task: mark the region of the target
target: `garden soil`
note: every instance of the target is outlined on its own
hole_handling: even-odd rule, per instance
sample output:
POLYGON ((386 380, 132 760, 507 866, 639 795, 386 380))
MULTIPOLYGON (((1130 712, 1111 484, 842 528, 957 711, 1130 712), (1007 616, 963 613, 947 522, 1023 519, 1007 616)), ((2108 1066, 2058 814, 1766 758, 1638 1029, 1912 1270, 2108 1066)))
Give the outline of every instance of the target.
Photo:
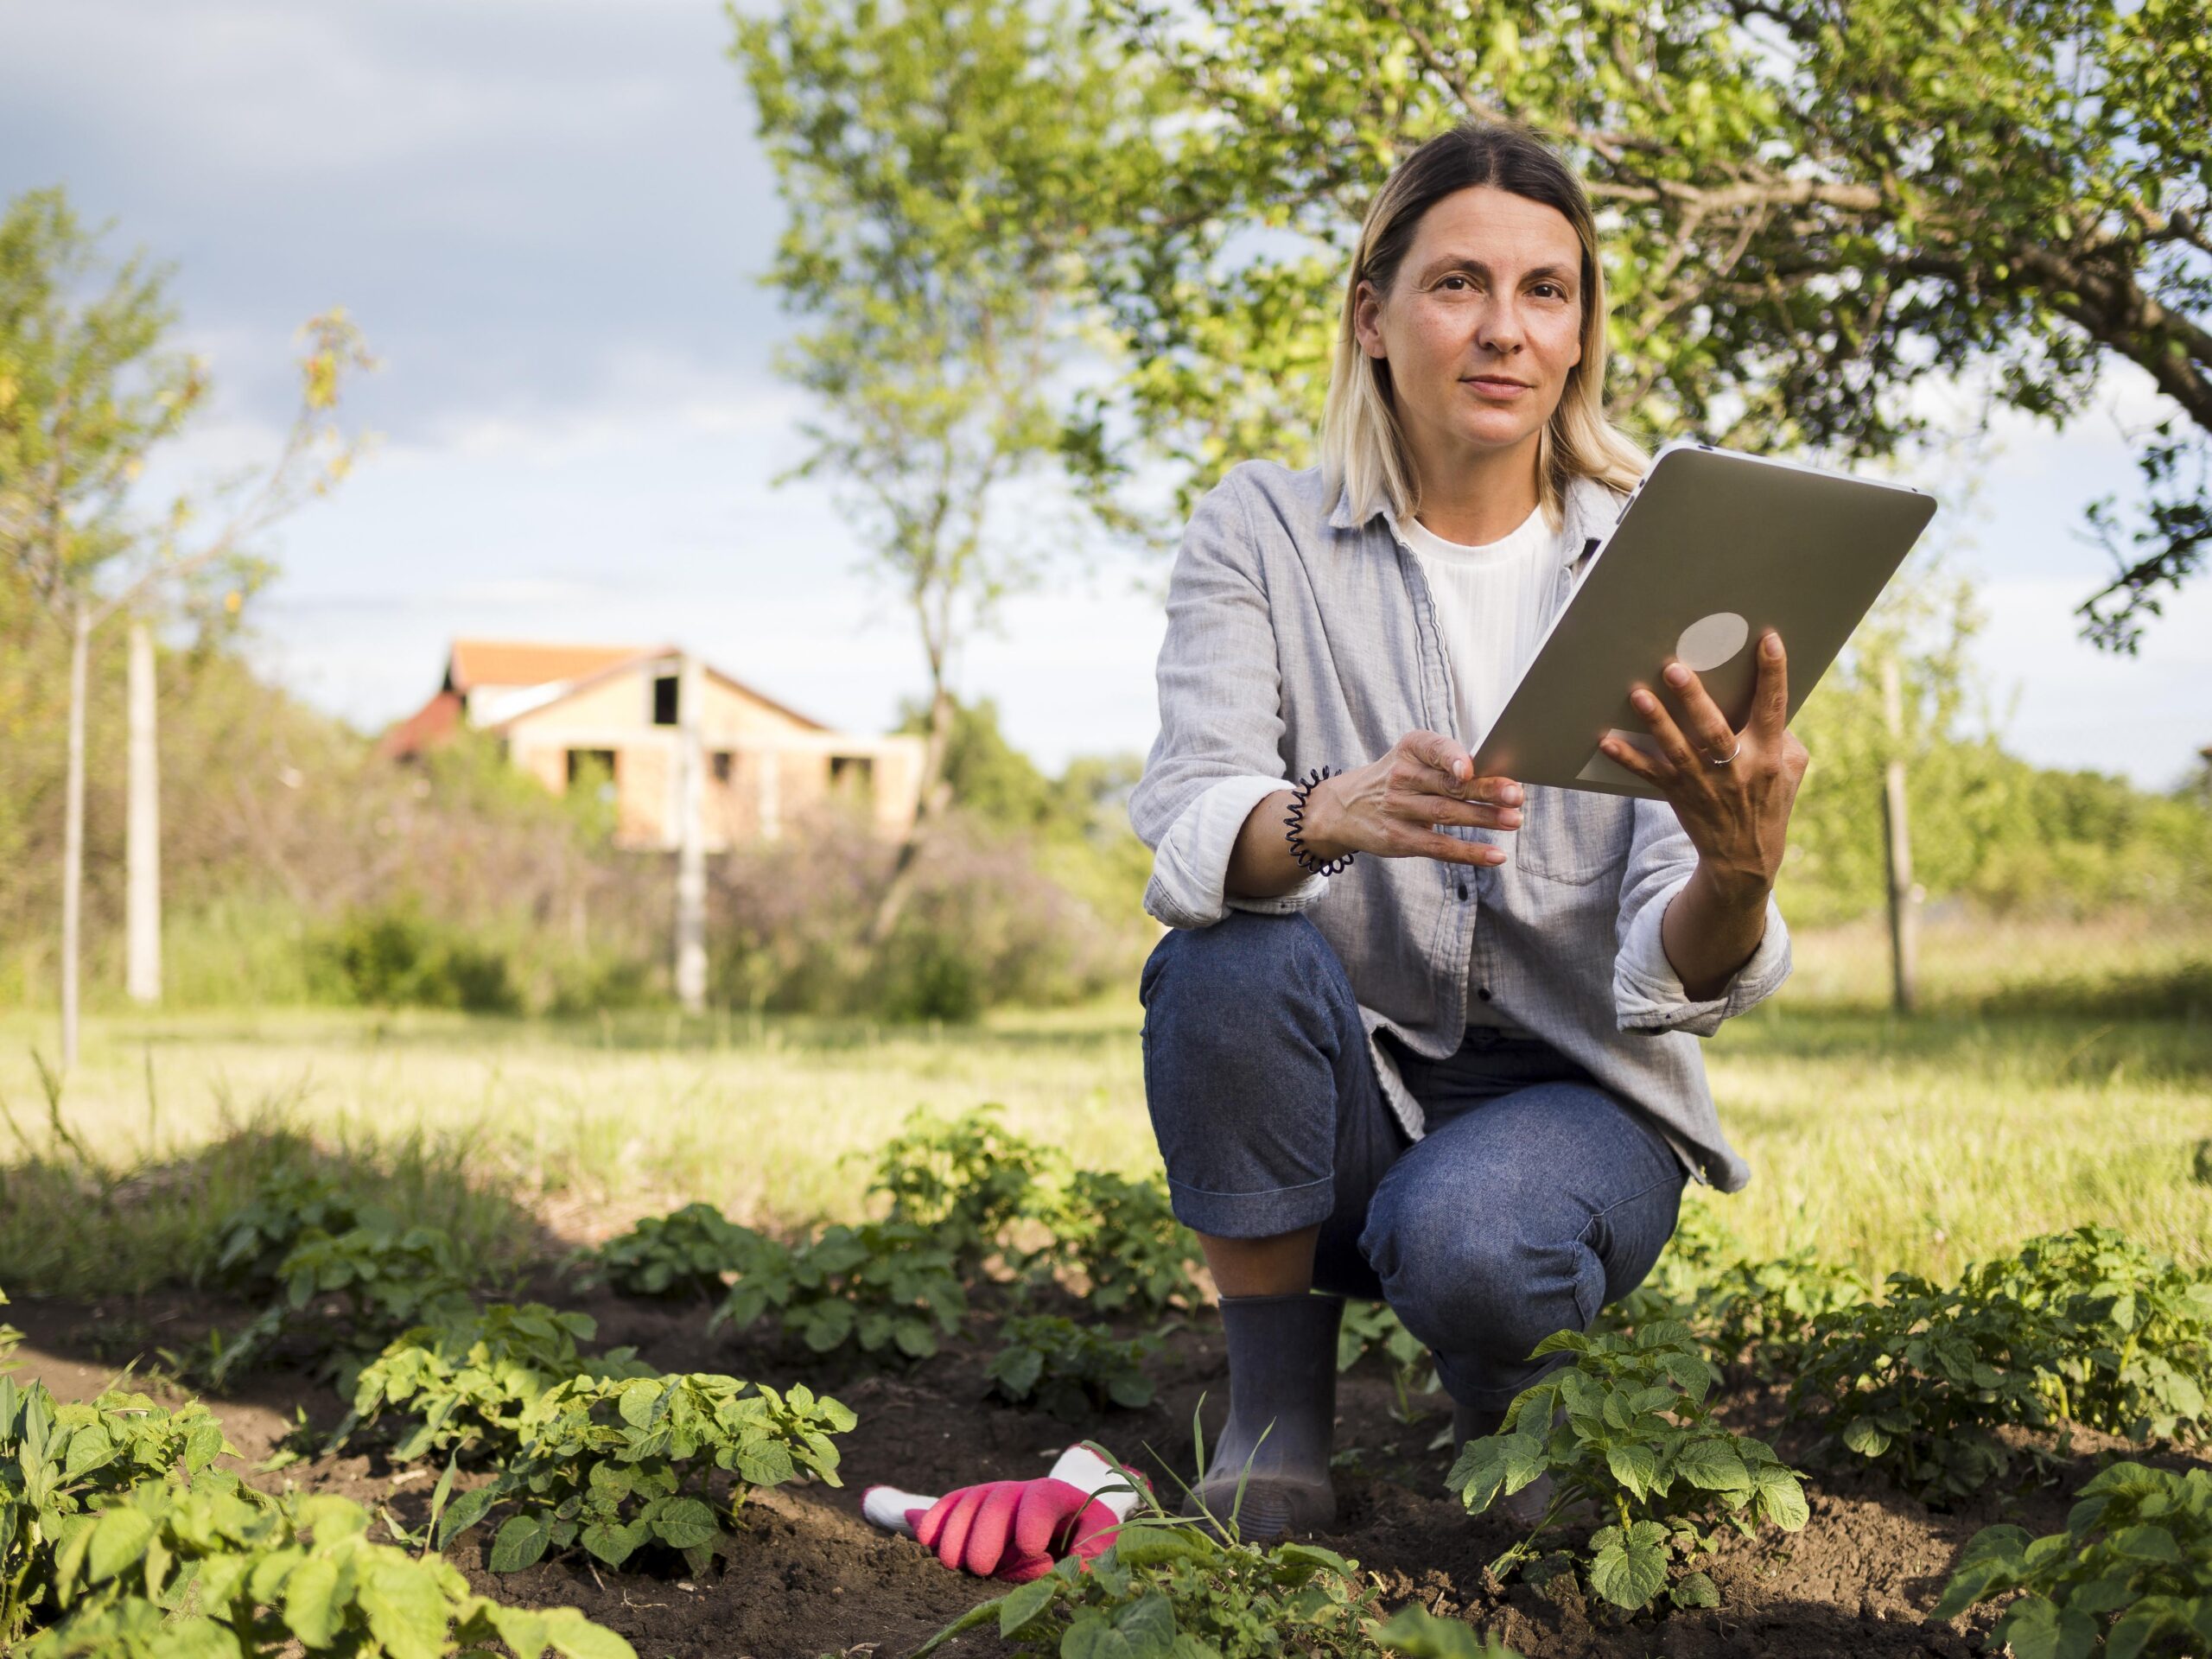
MULTIPOLYGON (((775 1344, 708 1332, 705 1305, 641 1303, 545 1281, 529 1294, 596 1316, 602 1345, 631 1344, 664 1370, 715 1371, 830 1392, 858 1413, 858 1427, 841 1439, 843 1484, 783 1488, 755 1496, 708 1571, 695 1578, 595 1568, 581 1556, 496 1579, 483 1566, 489 1527, 463 1536, 448 1554, 477 1588, 513 1603, 572 1605, 629 1638, 643 1659, 810 1659, 824 1654, 902 1656, 997 1587, 946 1570, 918 1543, 872 1529, 858 1513, 861 1488, 880 1482, 927 1494, 985 1479, 1039 1477, 1071 1441, 1095 1438, 1172 1491, 1162 1465, 1190 1477, 1192 1409, 1203 1394, 1210 1435, 1227 1405, 1227 1371, 1214 1315, 1204 1311, 1171 1335, 1154 1363, 1157 1403, 1070 1423, 989 1398, 992 1312, 979 1308, 962 1336, 931 1361, 887 1370, 826 1362, 775 1344)), ((2190 1459, 2081 1432, 2038 1484, 2022 1440, 2024 1482, 1940 1514, 1858 1471, 1808 1471, 1811 1521, 1798 1535, 1729 1542, 1713 1568, 1720 1608, 1628 1618, 1577 1591, 1572 1576, 1499 1585, 1485 1567, 1514 1538, 1502 1518, 1468 1516, 1442 1486, 1450 1455, 1430 1445, 1449 1414, 1443 1395, 1415 1395, 1406 1423, 1387 1366, 1373 1357, 1340 1380, 1337 1440, 1341 1517, 1323 1541, 1379 1583, 1387 1607, 1414 1602, 1496 1634, 1529 1659, 1564 1656, 1781 1659, 1976 1655, 1993 1614, 1938 1624, 1927 1617, 1964 1545, 1980 1527, 2005 1520, 2037 1533, 2061 1530, 2072 1493, 2102 1465, 2121 1456, 2183 1468, 2190 1459)), ((143 1374, 215 1323, 239 1324, 251 1311, 171 1294, 90 1305, 20 1299, 7 1312, 29 1338, 17 1358, 60 1396, 90 1398, 128 1363, 143 1374)), ((419 1528, 435 1471, 394 1468, 372 1446, 257 1472, 300 1421, 327 1432, 343 1414, 336 1395, 294 1372, 256 1377, 228 1399, 209 1398, 255 1484, 338 1491, 419 1528)), ((1774 1391, 1747 1384, 1725 1395, 1723 1421, 1772 1441, 1787 1461, 1808 1467, 1808 1435, 1783 1421, 1774 1391)), ((988 1628, 943 1649, 954 1659, 1002 1650, 988 1628)))

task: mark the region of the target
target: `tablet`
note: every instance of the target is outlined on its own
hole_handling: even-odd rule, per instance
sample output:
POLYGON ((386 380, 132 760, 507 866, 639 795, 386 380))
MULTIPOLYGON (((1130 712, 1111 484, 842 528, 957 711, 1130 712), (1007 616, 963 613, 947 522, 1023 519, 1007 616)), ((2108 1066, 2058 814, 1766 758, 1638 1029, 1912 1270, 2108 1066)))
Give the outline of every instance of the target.
POLYGON ((1755 643, 1766 627, 1777 629, 1787 648, 1789 712, 1793 716, 1933 518, 1938 503, 1923 491, 1691 442, 1666 445, 1634 491, 1613 531, 1592 553, 1570 601, 1555 619, 1475 755, 1476 775, 1503 775, 1523 783, 1649 798, 1659 793, 1597 749, 1608 731, 1656 753, 1656 743, 1627 700, 1631 682, 1649 685, 1679 717, 1679 705, 1659 676, 1670 656, 1693 669, 1736 729, 1745 724, 1756 679, 1755 643))

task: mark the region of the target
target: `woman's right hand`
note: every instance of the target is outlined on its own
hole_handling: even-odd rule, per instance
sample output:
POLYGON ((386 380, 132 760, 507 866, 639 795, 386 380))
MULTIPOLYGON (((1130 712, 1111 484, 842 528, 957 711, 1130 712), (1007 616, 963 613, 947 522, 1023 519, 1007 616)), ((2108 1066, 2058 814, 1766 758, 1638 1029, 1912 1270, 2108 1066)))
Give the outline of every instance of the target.
POLYGON ((1476 777, 1470 752, 1450 736, 1418 729, 1403 734, 1387 753, 1370 765, 1325 779, 1308 794, 1301 836, 1311 854, 1325 861, 1354 850, 1386 857, 1422 856, 1475 866, 1503 864, 1508 856, 1503 847, 1440 833, 1438 825, 1466 826, 1511 831, 1521 827, 1523 791, 1517 781, 1501 776, 1476 777))

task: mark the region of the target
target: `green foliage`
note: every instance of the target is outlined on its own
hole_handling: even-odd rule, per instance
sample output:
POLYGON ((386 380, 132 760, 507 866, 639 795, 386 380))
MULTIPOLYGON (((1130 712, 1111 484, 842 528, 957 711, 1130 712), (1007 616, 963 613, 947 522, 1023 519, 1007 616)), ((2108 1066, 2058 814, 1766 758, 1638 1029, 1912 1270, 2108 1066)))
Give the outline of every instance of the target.
POLYGON ((1622 1608, 1641 1609, 1666 1590, 1676 1605, 1713 1605, 1714 1587, 1702 1571, 1675 1572, 1713 1551, 1721 1521, 1748 1538, 1764 1523, 1796 1532, 1809 1517, 1800 1478, 1759 1440, 1715 1425, 1707 1397, 1719 1376, 1683 1326, 1658 1321, 1630 1336, 1560 1331, 1537 1345, 1534 1357, 1562 1351, 1575 1357, 1515 1397, 1498 1433, 1465 1444, 1446 1483, 1475 1514, 1548 1473, 1553 1482, 1552 1499, 1529 1535, 1491 1565, 1500 1575, 1535 1553, 1536 1543, 1578 1503, 1590 1503, 1612 1519, 1592 1536, 1583 1571, 1592 1590, 1622 1608))
POLYGON ((1478 1637, 1471 1628, 1459 1620, 1440 1618, 1417 1603, 1402 1608, 1376 1632, 1376 1643, 1382 1651, 1407 1656, 1408 1659, 1520 1659, 1520 1656, 1493 1636, 1478 1637))
POLYGON ((220 1246, 209 1275, 226 1288, 254 1297, 273 1294, 284 1283, 283 1266, 296 1244, 310 1230, 326 1236, 343 1235, 374 1216, 390 1217, 378 1207, 363 1205, 354 1193, 325 1174, 283 1164, 264 1177, 245 1204, 225 1217, 219 1226, 220 1246))
POLYGON ((1291 1651, 1306 1659, 1348 1659, 1371 1652, 1377 1590, 1358 1581, 1356 1564, 1319 1547, 1288 1542, 1264 1549, 1165 1516, 1154 1505, 1121 1525, 1114 1543, 1088 1563, 1069 1556, 1043 1576, 972 1609, 931 1637, 915 1653, 920 1659, 964 1630, 993 1623, 1013 1652, 1041 1659, 1246 1659, 1291 1651))
POLYGON ((948 1120, 918 1108, 878 1153, 869 1192, 889 1197, 889 1220, 925 1229, 969 1270, 1004 1249, 1002 1236, 1008 1225, 1038 1208, 1039 1180, 1052 1160, 1046 1148, 1002 1125, 1003 1107, 990 1103, 948 1120))
POLYGON ((1063 1181, 1048 1211, 1054 1238, 1042 1259, 1080 1273, 1087 1283, 1086 1301, 1100 1313, 1138 1312, 1155 1318, 1173 1310, 1193 1310, 1200 1299, 1190 1268, 1203 1259, 1195 1236, 1174 1217, 1165 1184, 1156 1179, 1132 1179, 1108 1172, 1076 1171, 1063 1181))
POLYGON ((520 1013, 523 1001, 505 953, 482 945, 474 930, 431 920, 415 902, 402 902, 347 913, 312 944, 342 999, 366 1007, 451 1008, 486 1014, 520 1013))
POLYGON ((726 1275, 744 1272, 765 1242, 755 1231, 730 1222, 712 1205, 696 1201, 665 1217, 641 1218, 629 1232, 605 1241, 591 1256, 590 1275, 626 1294, 650 1297, 715 1297, 726 1291, 726 1275))
POLYGON ((521 1659, 539 1659, 549 1648, 564 1659, 635 1659, 628 1643, 571 1609, 510 1609, 470 1592, 463 1575, 443 1560, 368 1541, 371 1517, 359 1504, 331 1494, 264 1497, 226 1475, 207 1475, 190 1484, 143 1481, 99 1515, 77 1516, 54 1548, 56 1598, 70 1615, 25 1649, 48 1659, 79 1655, 226 1656, 227 1659, 304 1649, 352 1659, 432 1659, 454 1649, 502 1642, 521 1659), (191 1616, 164 1628, 160 1617, 188 1608, 191 1616))
POLYGON ((1763 1382, 1795 1375, 1802 1364, 1819 1317, 1870 1300, 1872 1292, 1856 1272, 1821 1262, 1808 1245, 1772 1260, 1749 1261, 1739 1241, 1702 1205, 1686 1207, 1675 1235, 1643 1284, 1600 1314, 1602 1327, 1633 1329, 1656 1320, 1671 1320, 1687 1326, 1725 1371, 1741 1363, 1763 1382))
POLYGON ((527 1410, 551 1387, 573 1378, 623 1379, 658 1375, 625 1346, 587 1359, 578 1349, 595 1336, 596 1323, 589 1315, 534 1305, 495 1304, 466 1319, 414 1328, 399 1336, 362 1370, 355 1383, 350 1422, 333 1440, 341 1439, 355 1422, 373 1427, 388 1409, 397 1409, 407 1423, 389 1456, 401 1464, 430 1454, 464 1453, 505 1459, 518 1448, 527 1410))
POLYGON ((1396 1313, 1385 1302, 1347 1301, 1339 1329, 1337 1363, 1338 1371, 1349 1370, 1371 1353, 1385 1355, 1391 1370, 1396 1397, 1394 1411, 1400 1421, 1409 1422, 1415 1419, 1411 1396, 1414 1391, 1431 1392, 1440 1385, 1427 1348, 1405 1327, 1396 1313))
POLYGON ((2059 1376, 2067 1351, 2063 1332, 2050 1313, 1982 1285, 1942 1288, 1912 1274, 1890 1274, 1883 1301, 1831 1312, 1816 1319, 1807 1358, 1788 1395, 1793 1413, 1819 1420, 1825 1442, 1880 1464, 1901 1486, 1935 1504, 1968 1497, 2011 1468, 2011 1454, 1993 1432, 1999 1424, 2047 1428, 2054 1417, 2047 1379, 2059 1376))
POLYGON ((488 1562, 494 1572, 513 1572, 578 1544, 600 1561, 618 1568, 639 1551, 675 1553, 696 1573, 704 1570, 715 1537, 735 1519, 749 1492, 811 1475, 837 1485, 838 1452, 830 1436, 850 1430, 856 1419, 842 1404, 797 1385, 785 1393, 721 1376, 693 1373, 625 1380, 577 1377, 549 1389, 525 1413, 521 1450, 498 1478, 457 1498, 438 1523, 440 1547, 504 1503, 516 1505, 493 1542, 488 1562), (727 1497, 719 1506, 713 1501, 709 1478, 718 1470, 732 1476, 727 1497))
POLYGON ((710 1322, 710 1329, 726 1321, 743 1331, 773 1310, 784 1332, 818 1354, 852 1346, 868 1355, 893 1347, 909 1358, 927 1357, 937 1351, 938 1335, 957 1331, 968 1306, 954 1252, 929 1230, 910 1223, 887 1220, 853 1226, 832 1225, 792 1248, 768 1244, 739 1277, 710 1322))
MULTIPOLYGON (((12 1351, 23 1341, 23 1332, 4 1320, 0 1320, 0 1376, 16 1368, 16 1363, 11 1359, 12 1351)), ((3 1290, 0 1292, 0 1306, 6 1306, 8 1300, 3 1290)))
POLYGON ((302 1232, 277 1268, 281 1291, 265 1311, 232 1337, 212 1332, 203 1354, 187 1363, 212 1387, 219 1389, 263 1359, 280 1341, 302 1346, 316 1371, 341 1377, 353 1362, 374 1354, 400 1331, 471 1314, 471 1278, 451 1237, 441 1228, 415 1227, 401 1230, 388 1215, 367 1211, 357 1224, 334 1236, 313 1228, 302 1232))
POLYGON ((1117 1340, 1103 1325, 1083 1325, 1059 1316, 1033 1315, 1010 1317, 1002 1330, 1007 1342, 988 1368, 997 1394, 1015 1403, 1032 1400, 1055 1416, 1071 1422, 1114 1406, 1136 1409, 1152 1402, 1155 1387, 1142 1368, 1144 1360, 1160 1346, 1156 1336, 1117 1340))
POLYGON ((2199 1468, 2181 1474, 2122 1462, 2101 1471, 2082 1488, 2063 1533, 2036 1539, 2012 1524, 1986 1528, 1970 1541, 1933 1615, 1945 1620, 2007 1592, 2025 1592, 2007 1605, 1989 1640, 2020 1659, 2138 1659, 2157 1655, 2179 1659, 2212 1650, 2212 1475, 2199 1468))
POLYGON ((2107 1227, 2088 1225, 2029 1240, 2016 1256, 1969 1268, 1963 1283, 1986 1294, 2006 1295, 2056 1317, 2065 1348, 2053 1379, 2056 1410, 2071 1420, 2139 1441, 2154 1438, 2202 1441, 2207 1434, 2206 1388, 2212 1385, 2212 1278, 2190 1274, 2107 1227))
POLYGON ((57 1403, 41 1383, 22 1387, 11 1376, 0 1376, 0 1648, 19 1635, 40 1606, 63 1589, 56 1576, 55 1554, 90 1512, 141 1483, 200 1473, 220 1453, 233 1452, 212 1414, 196 1402, 170 1412, 143 1395, 111 1390, 90 1403, 57 1403))

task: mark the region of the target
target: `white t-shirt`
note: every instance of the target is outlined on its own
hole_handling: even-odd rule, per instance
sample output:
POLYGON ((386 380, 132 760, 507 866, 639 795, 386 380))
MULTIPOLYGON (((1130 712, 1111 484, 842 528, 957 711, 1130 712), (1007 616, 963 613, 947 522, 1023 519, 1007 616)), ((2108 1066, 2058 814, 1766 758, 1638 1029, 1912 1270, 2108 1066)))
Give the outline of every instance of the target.
MULTIPOLYGON (((1404 543, 1416 556, 1431 590, 1453 683, 1460 735, 1470 752, 1479 747, 1550 622, 1561 561, 1559 535, 1547 524, 1540 505, 1518 527, 1497 542, 1472 546, 1446 541, 1412 518, 1403 523, 1404 543)), ((1518 1025, 1494 1011, 1470 984, 1466 1023, 1518 1031, 1518 1025)))
POLYGON ((1540 505, 1518 527, 1499 540, 1477 547, 1445 541, 1414 518, 1403 524, 1404 541, 1417 557, 1433 597, 1453 681, 1462 741, 1471 752, 1484 739, 1550 622, 1561 560, 1559 537, 1546 523, 1540 505))

